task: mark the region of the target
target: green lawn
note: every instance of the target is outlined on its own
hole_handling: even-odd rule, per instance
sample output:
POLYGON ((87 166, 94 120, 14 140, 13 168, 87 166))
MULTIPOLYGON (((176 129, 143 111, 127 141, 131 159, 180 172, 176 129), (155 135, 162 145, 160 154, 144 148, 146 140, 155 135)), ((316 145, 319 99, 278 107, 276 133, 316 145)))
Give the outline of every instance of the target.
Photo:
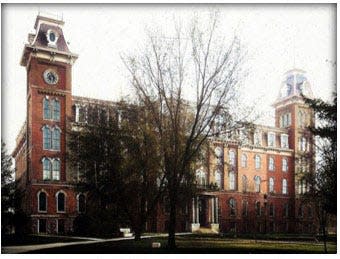
MULTIPOLYGON (((177 249, 171 251, 166 248, 167 238, 160 238, 144 239, 140 241, 127 240, 81 245, 74 245, 57 248, 38 250, 32 253, 210 253, 278 253, 323 253, 323 245, 321 242, 317 243, 313 242, 286 241, 268 240, 258 240, 234 238, 201 236, 194 235, 192 236, 180 236, 176 238, 177 245, 177 249), (152 242, 161 242, 161 248, 151 248, 152 242)), ((329 242, 327 246, 329 253, 336 253, 336 242, 329 242)))

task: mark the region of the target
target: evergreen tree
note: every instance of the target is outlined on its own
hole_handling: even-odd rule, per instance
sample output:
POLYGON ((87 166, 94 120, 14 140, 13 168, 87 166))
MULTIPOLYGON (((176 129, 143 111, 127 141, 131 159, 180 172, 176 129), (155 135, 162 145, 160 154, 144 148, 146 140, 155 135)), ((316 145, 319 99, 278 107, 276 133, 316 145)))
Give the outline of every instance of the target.
POLYGON ((13 180, 12 158, 7 153, 5 142, 1 141, 1 219, 2 217, 1 224, 1 229, 3 234, 10 231, 13 224, 14 208, 14 202, 15 184, 13 180))

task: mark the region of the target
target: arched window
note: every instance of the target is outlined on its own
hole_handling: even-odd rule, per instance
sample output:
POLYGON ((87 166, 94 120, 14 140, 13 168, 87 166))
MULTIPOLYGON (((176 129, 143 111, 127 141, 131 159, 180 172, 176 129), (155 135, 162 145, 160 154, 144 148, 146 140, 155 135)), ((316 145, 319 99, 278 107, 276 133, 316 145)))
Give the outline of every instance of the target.
POLYGON ((65 212, 65 194, 63 192, 59 191, 56 195, 57 207, 57 212, 65 212))
POLYGON ((50 104, 49 100, 45 97, 43 100, 43 119, 51 119, 51 113, 50 104))
POLYGON ((241 159, 241 166, 244 168, 248 167, 247 166, 247 155, 246 154, 242 154, 241 159))
POLYGON ((51 180, 51 161, 47 158, 43 158, 42 162, 43 164, 43 180, 51 180))
POLYGON ((255 208, 256 216, 261 216, 261 205, 259 201, 258 200, 255 204, 255 208))
POLYGON ((244 174, 242 177, 242 190, 243 192, 247 192, 248 182, 247 178, 244 174))
POLYGON ((221 188, 221 174, 220 170, 216 170, 218 171, 215 171, 215 181, 218 188, 221 188))
POLYGON ((61 132, 59 128, 54 128, 52 132, 52 149, 55 150, 60 150, 60 136, 61 132))
POLYGON ((287 181, 288 180, 284 179, 282 181, 282 194, 287 194, 287 181))
POLYGON ((60 180, 60 163, 59 159, 54 159, 52 163, 52 179, 55 180, 60 180))
POLYGON ((235 158, 235 152, 233 151, 229 151, 229 163, 231 166, 235 166, 236 165, 235 161, 236 163, 235 158))
POLYGON ((38 194, 38 212, 47 212, 47 196, 45 192, 44 191, 40 191, 38 194))
POLYGON ((233 216, 237 215, 236 214, 236 200, 232 198, 229 200, 230 215, 233 216))
POLYGON ((255 167, 256 169, 260 169, 261 167, 261 159, 259 155, 255 155, 255 167))
POLYGON ((77 199, 77 208, 79 213, 85 213, 86 209, 86 199, 84 194, 78 194, 77 199))
POLYGON ((272 193, 274 192, 274 179, 273 178, 269 178, 269 192, 272 193))
POLYGON ((60 104, 59 100, 56 100, 56 99, 52 101, 53 111, 53 120, 58 121, 60 120, 60 104))
POLYGON ((255 186, 255 192, 260 192, 261 191, 260 188, 261 182, 261 178, 259 176, 255 176, 254 180, 255 186))
POLYGON ((269 158, 269 163, 268 168, 270 171, 274 171, 274 158, 272 157, 269 158))
POLYGON ((229 189, 231 190, 235 190, 235 174, 232 170, 230 173, 229 171, 229 189))
POLYGON ((44 150, 48 150, 51 149, 51 132, 48 126, 45 125, 42 130, 43 130, 43 148, 44 150))
POLYGON ((287 172, 288 170, 288 162, 286 158, 283 158, 282 161, 282 170, 283 172, 287 172))
POLYGON ((198 185, 205 186, 207 185, 207 174, 203 171, 199 169, 196 172, 196 180, 198 185))

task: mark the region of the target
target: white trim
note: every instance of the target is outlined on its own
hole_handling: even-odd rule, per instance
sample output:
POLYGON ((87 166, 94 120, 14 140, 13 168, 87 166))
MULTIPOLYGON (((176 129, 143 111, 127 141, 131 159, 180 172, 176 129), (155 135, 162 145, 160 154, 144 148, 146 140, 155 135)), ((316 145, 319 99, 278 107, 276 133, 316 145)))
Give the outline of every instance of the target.
POLYGON ((38 191, 37 194, 37 199, 38 203, 37 206, 38 204, 37 209, 38 213, 47 213, 48 209, 48 193, 43 189, 42 189, 38 191), (46 197, 46 210, 44 211, 40 210, 40 193, 45 193, 46 197))
POLYGON ((60 191, 56 192, 55 196, 56 200, 56 212, 59 213, 66 213, 67 209, 66 208, 67 195, 65 191, 63 190, 58 190, 60 191), (58 200, 58 195, 61 193, 65 194, 64 195, 64 211, 59 211, 58 200))

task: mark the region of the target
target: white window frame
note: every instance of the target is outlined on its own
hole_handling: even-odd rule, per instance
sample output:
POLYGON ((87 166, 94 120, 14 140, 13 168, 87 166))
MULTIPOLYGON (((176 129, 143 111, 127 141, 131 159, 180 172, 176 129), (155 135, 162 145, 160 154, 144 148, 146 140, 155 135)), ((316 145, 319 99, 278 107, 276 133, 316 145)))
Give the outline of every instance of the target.
POLYGON ((57 213, 66 213, 67 209, 66 204, 67 204, 66 200, 67 202, 67 195, 65 191, 61 190, 59 190, 56 194, 55 196, 56 200, 56 209, 57 213), (64 196, 64 211, 60 211, 59 208, 58 198, 59 194, 63 194, 64 196))
POLYGON ((37 212, 38 211, 40 213, 47 213, 48 207, 48 195, 46 191, 44 190, 39 190, 37 194, 38 206, 37 212), (46 195, 46 210, 40 210, 40 194, 43 193, 46 195))
POLYGON ((276 145, 276 134, 273 132, 268 132, 267 139, 268 147, 275 147, 276 145))
POLYGON ((286 158, 282 158, 282 171, 284 172, 288 172, 288 159, 286 158))
POLYGON ((218 188, 222 188, 222 175, 220 170, 216 170, 215 173, 215 181, 218 188))
POLYGON ((248 159, 247 155, 243 153, 241 157, 241 167, 246 168, 247 168, 247 163, 248 159))
POLYGON ((235 190, 236 188, 236 175, 234 171, 230 171, 229 174, 229 189, 231 190, 235 190))
POLYGON ((271 156, 269 157, 268 166, 268 170, 270 171, 274 171, 275 169, 275 161, 273 157, 271 156))
POLYGON ((281 134, 281 148, 287 148, 288 150, 289 146, 289 143, 288 134, 281 134))
POLYGON ((284 195, 288 194, 288 183, 287 179, 283 178, 285 179, 282 179, 282 194, 286 194, 284 195))
POLYGON ((269 191, 270 193, 274 193, 274 187, 275 181, 274 183, 274 178, 270 177, 269 180, 269 191))
POLYGON ((255 169, 261 169, 261 159, 260 155, 255 155, 254 160, 255 158, 255 169))

